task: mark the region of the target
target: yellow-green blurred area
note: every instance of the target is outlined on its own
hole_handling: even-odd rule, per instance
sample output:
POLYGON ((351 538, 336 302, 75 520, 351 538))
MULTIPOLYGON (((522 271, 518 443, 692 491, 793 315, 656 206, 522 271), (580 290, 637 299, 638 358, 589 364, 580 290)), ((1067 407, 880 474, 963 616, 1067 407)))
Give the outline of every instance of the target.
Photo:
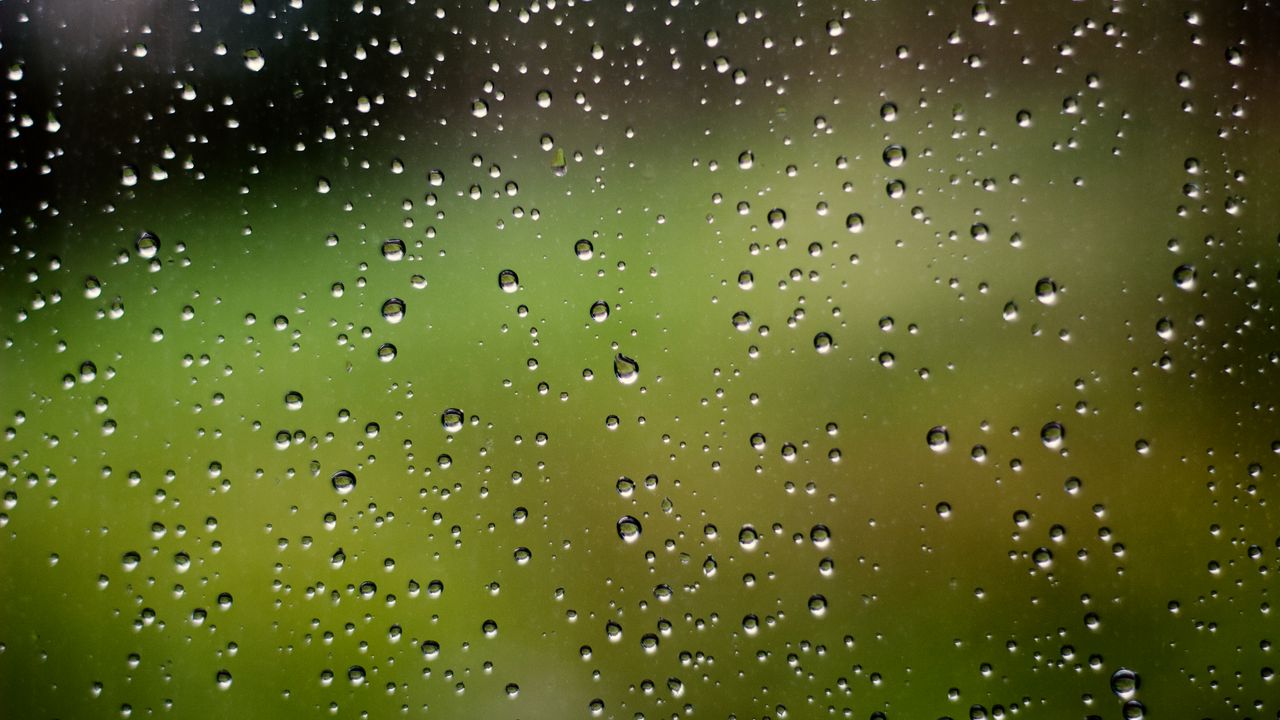
POLYGON ((1280 301, 1280 11, 1270 2, 699 2, 323 0, 0 0, 5 138, 0 183, 0 716, 18 718, 992 718, 1273 718, 1280 715, 1277 626, 1280 301))

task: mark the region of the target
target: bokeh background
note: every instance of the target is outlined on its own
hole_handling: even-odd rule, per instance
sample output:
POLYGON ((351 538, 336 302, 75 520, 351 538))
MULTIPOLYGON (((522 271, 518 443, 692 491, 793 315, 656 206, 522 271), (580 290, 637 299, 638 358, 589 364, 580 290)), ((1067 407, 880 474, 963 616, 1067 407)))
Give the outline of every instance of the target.
POLYGON ((1273 497, 1280 444, 1277 302, 1280 297, 1279 12, 1263 2, 656 3, 586 2, 0 0, 5 119, 0 268, 0 715, 7 717, 898 717, 1276 717, 1280 710, 1273 608, 1280 524, 1273 497))

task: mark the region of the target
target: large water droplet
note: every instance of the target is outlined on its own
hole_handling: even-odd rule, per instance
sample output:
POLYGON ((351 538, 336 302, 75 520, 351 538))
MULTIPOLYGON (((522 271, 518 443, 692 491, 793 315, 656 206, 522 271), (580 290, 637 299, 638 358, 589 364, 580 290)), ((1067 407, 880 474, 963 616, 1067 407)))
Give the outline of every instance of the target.
POLYGON ((404 256, 406 247, 403 240, 392 238, 384 241, 381 250, 383 257, 391 261, 400 261, 404 256))
POLYGON ((948 448, 949 440, 949 434, 946 428, 942 426, 935 426, 928 431, 926 439, 928 445, 934 452, 943 452, 948 448))
POLYGON ((623 515, 617 522, 617 532, 620 538, 628 543, 632 543, 639 539, 642 532, 642 527, 640 521, 636 518, 630 515, 623 515))
POLYGON ((464 420, 464 415, 462 411, 456 408, 448 408, 442 413, 441 422, 444 429, 448 432, 455 433, 462 429, 464 420))
POLYGON ((498 278, 499 287, 506 293, 515 293, 519 288, 519 278, 515 271, 508 269, 504 269, 499 273, 498 278))
POLYGON ((393 297, 388 299, 382 304, 381 311, 382 317, 390 323, 395 324, 403 320, 406 308, 405 302, 399 298, 393 297))
POLYGON ((356 486, 357 480, 353 473, 344 469, 334 473, 331 478, 331 483, 334 489, 340 494, 346 495, 352 492, 356 486))
POLYGON ((1122 699, 1127 700, 1132 699, 1135 695, 1140 686, 1140 676, 1134 671, 1127 668, 1121 667, 1112 674, 1110 681, 1112 692, 1122 699))
POLYGON ((621 353, 617 353, 615 357, 614 366, 615 375, 619 382, 629 385, 635 383, 638 378, 639 368, 637 361, 621 353))

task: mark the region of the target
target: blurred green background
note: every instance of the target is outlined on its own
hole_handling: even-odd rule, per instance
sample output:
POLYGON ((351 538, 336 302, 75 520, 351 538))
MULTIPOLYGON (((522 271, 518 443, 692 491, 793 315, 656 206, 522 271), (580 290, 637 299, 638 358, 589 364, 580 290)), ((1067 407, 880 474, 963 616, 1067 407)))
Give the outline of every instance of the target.
POLYGON ((1277 11, 1262 3, 1175 2, 848 3, 364 2, 0 1, 0 51, 7 69, 0 281, 0 486, 0 715, 7 717, 880 717, 1280 717, 1273 596, 1280 523, 1271 495, 1280 445, 1277 308, 1280 292, 1277 11), (340 493, 332 476, 345 469, 357 482, 340 493))

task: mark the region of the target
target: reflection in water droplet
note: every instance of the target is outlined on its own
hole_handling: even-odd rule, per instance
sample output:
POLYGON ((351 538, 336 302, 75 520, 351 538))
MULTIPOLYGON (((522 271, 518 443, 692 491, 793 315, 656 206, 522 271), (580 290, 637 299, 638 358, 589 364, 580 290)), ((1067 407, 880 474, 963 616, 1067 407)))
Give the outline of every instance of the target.
POLYGON ((442 413, 441 422, 444 429, 448 432, 455 433, 462 429, 464 420, 464 415, 462 411, 456 408, 448 408, 442 413))
POLYGON ((1120 698, 1126 700, 1132 699, 1135 695, 1140 686, 1140 676, 1134 671, 1127 668, 1121 667, 1112 674, 1110 681, 1112 691, 1120 698))
POLYGON ((1179 289, 1186 290, 1190 290, 1194 289, 1197 277, 1197 273, 1193 265, 1185 264, 1175 269, 1173 276, 1174 283, 1179 289))
POLYGON ((824 615, 827 609, 827 600, 822 594, 814 594, 809 598, 808 605, 810 612, 817 617, 824 615))
POLYGON ((506 293, 515 293, 519 288, 519 279, 517 274, 513 270, 505 269, 499 273, 498 278, 499 287, 506 293))
POLYGON ((405 302, 399 298, 393 297, 388 299, 382 304, 381 311, 382 317, 392 324, 397 324, 403 320, 406 309, 405 302))
POLYGON ((949 434, 946 428, 942 426, 935 426, 928 431, 926 438, 928 446, 936 452, 943 452, 948 448, 949 440, 949 434))
POLYGON ((135 242, 135 246, 139 256, 145 259, 150 259, 155 257, 160 247, 160 240, 154 233, 147 231, 141 232, 135 242))
POLYGON ((891 144, 884 149, 882 156, 884 162, 888 167, 895 168, 901 167, 905 162, 907 158, 907 150, 901 145, 895 144, 891 144))
POLYGON ((826 332, 819 332, 814 338, 813 342, 816 351, 821 354, 825 354, 829 353, 833 346, 833 341, 831 335, 826 332))
POLYGON ((615 357, 614 366, 615 377, 623 384, 634 384, 638 378, 639 366, 636 360, 618 352, 615 357))
POLYGON ((243 51, 243 58, 245 66, 251 71, 256 72, 262 70, 265 65, 265 58, 259 49, 252 48, 243 51))
POLYGON ((620 538, 628 543, 632 543, 639 539, 642 532, 642 527, 639 520, 634 517, 629 515, 624 515, 617 522, 617 532, 620 538))
POLYGON ((343 495, 351 493, 354 489, 356 485, 356 478, 353 473, 347 470, 339 470, 332 475, 331 479, 331 483, 333 487, 338 493, 343 495))
POLYGON ((1060 448, 1064 440, 1066 432, 1064 426, 1055 421, 1045 424, 1041 431, 1041 438, 1044 445, 1051 449, 1055 449, 1060 448))
POLYGON ((1057 299, 1058 286, 1054 280, 1048 277, 1043 277, 1036 282, 1035 287, 1035 294, 1040 303, 1047 305, 1053 305, 1057 299))
POLYGON ((384 241, 381 250, 383 257, 391 261, 399 261, 403 259, 405 252, 405 244, 403 240, 392 238, 384 241))

